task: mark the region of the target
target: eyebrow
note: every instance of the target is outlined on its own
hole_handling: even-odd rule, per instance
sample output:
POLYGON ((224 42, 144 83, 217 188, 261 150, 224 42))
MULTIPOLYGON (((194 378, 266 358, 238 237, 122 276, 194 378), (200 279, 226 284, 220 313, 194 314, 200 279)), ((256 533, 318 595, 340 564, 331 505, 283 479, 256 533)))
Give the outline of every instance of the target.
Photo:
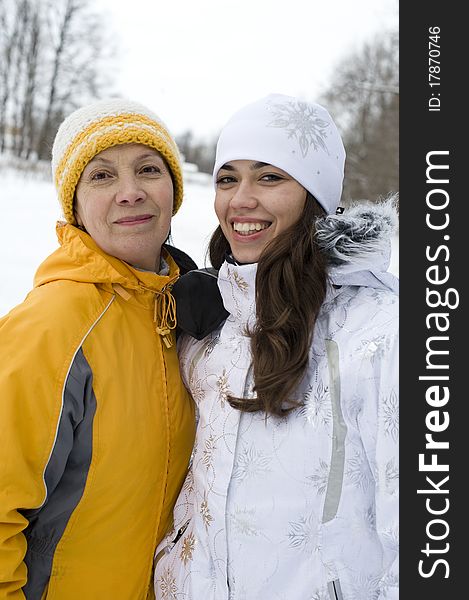
MULTIPOLYGON (((258 162, 253 163, 249 166, 250 170, 256 170, 262 168, 266 166, 269 166, 269 163, 262 162, 258 161, 258 162)), ((234 171, 237 169, 231 165, 227 163, 220 167, 220 170, 225 169, 223 170, 234 171)))
POLYGON ((157 157, 164 161, 164 157, 157 151, 156 150, 153 152, 147 152, 140 155, 136 157, 136 160, 139 160, 149 158, 157 157))
MULTIPOLYGON (((157 157, 161 158, 164 161, 163 157, 155 149, 155 152, 146 152, 139 155, 135 158, 135 162, 140 160, 144 160, 148 158, 157 157)), ((114 164, 114 161, 99 156, 95 156, 90 160, 88 164, 93 163, 98 163, 100 162, 105 164, 110 165, 114 164)))
POLYGON ((112 164, 112 161, 98 156, 95 156, 90 160, 88 164, 101 162, 102 163, 108 164, 112 164))

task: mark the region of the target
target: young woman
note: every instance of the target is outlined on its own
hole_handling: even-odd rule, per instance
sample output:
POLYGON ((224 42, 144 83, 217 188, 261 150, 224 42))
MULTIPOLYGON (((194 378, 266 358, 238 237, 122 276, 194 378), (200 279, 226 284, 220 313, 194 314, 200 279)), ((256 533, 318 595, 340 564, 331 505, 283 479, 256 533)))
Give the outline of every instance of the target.
POLYGON ((345 156, 341 138, 328 112, 321 106, 280 95, 272 95, 246 106, 234 115, 220 133, 214 170, 215 208, 220 224, 210 243, 210 256, 219 278, 200 271, 183 276, 178 284, 179 325, 191 334, 182 336, 179 351, 183 377, 198 406, 198 425, 191 467, 174 510, 174 528, 156 550, 155 592, 158 599, 229 600, 369 600, 397 598, 398 468, 398 415, 397 394, 398 309, 397 280, 387 272, 391 233, 397 217, 391 203, 358 206, 336 215, 341 194, 345 156), (206 298, 202 311, 185 297, 206 298))
POLYGON ((53 147, 52 167, 65 221, 56 226, 60 247, 42 263, 36 275, 34 288, 24 302, 0 320, 0 421, 2 434, 0 448, 0 599, 143 600, 153 597, 152 571, 155 548, 172 522, 172 509, 187 470, 196 427, 191 400, 180 378, 174 338, 174 300, 170 291, 180 272, 164 243, 168 236, 171 220, 182 202, 182 170, 177 146, 161 120, 151 111, 137 103, 117 99, 89 104, 68 116, 58 130, 53 147))

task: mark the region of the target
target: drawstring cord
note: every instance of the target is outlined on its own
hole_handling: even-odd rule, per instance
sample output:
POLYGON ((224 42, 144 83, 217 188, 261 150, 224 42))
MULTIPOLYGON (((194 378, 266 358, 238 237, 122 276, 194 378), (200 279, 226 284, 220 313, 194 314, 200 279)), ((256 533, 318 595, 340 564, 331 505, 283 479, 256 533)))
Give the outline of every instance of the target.
MULTIPOLYGON (((166 285, 161 291, 150 290, 155 294, 154 309, 154 320, 156 332, 160 335, 167 348, 171 348, 173 344, 171 330, 175 329, 177 323, 176 316, 176 302, 171 293, 171 290, 174 280, 166 285)), ((114 283, 113 285, 114 291, 120 295, 126 302, 132 295, 124 289, 120 284, 114 283)))
POLYGON ((161 291, 155 293, 154 314, 154 319, 156 331, 161 336, 167 348, 172 347, 173 343, 171 334, 171 330, 175 328, 177 323, 176 318, 176 303, 174 298, 171 293, 171 285, 166 285, 161 291))

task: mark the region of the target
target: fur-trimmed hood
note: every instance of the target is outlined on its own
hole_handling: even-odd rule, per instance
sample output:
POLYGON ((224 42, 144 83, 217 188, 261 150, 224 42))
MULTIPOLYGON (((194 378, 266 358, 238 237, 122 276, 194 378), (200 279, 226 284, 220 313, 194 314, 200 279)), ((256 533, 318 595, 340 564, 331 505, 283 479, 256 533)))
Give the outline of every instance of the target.
POLYGON ((335 285, 364 285, 377 288, 388 288, 397 293, 398 289, 398 279, 388 271, 391 253, 391 237, 398 227, 398 217, 395 195, 382 202, 354 204, 339 215, 329 215, 322 218, 317 221, 316 241, 321 250, 327 255, 330 267, 329 275, 331 282, 335 285))

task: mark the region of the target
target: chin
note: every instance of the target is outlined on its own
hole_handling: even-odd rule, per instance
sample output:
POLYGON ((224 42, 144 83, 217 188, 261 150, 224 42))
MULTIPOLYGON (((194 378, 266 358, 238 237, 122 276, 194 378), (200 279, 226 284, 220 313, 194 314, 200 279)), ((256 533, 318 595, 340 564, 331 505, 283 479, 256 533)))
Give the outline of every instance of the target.
POLYGON ((256 263, 258 262, 260 257, 260 253, 253 254, 243 253, 233 253, 233 256, 236 262, 240 264, 251 264, 256 263))

